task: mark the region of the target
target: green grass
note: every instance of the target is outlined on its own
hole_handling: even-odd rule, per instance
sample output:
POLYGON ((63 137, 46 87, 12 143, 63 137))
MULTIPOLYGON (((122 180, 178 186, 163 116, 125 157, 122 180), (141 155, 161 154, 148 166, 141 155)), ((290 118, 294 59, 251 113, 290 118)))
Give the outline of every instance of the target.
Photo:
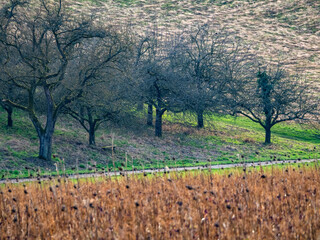
POLYGON ((113 1, 121 5, 122 6, 129 6, 134 4, 138 1, 136 0, 115 0, 113 1))
MULTIPOLYGON (((214 149, 222 153, 216 160, 219 161, 229 159, 237 160, 237 154, 243 155, 247 161, 261 161, 270 160, 270 156, 275 156, 279 159, 283 160, 288 159, 300 159, 320 158, 320 152, 317 148, 320 141, 319 135, 320 131, 305 124, 298 124, 293 122, 277 124, 272 129, 272 145, 267 145, 263 144, 265 131, 259 124, 255 123, 244 117, 239 117, 216 115, 208 115, 206 118, 206 129, 209 131, 207 135, 191 134, 187 136, 183 136, 183 145, 204 149, 214 149), (233 149, 233 152, 223 149, 227 146, 233 149)), ((185 122, 194 128, 196 127, 196 121, 194 117, 190 116, 184 116, 181 114, 169 114, 165 115, 166 123, 181 123, 185 122)))

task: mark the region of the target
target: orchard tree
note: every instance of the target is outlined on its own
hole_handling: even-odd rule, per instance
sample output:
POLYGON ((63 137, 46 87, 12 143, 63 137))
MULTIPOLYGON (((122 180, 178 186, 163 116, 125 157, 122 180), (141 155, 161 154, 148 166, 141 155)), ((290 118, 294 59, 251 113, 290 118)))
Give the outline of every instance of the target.
POLYGON ((101 124, 106 121, 117 119, 119 112, 124 111, 124 101, 122 101, 126 92, 122 87, 124 85, 120 70, 123 58, 125 58, 128 50, 128 43, 122 39, 124 35, 117 33, 109 34, 103 39, 89 42, 83 46, 83 51, 80 51, 76 58, 72 62, 73 70, 80 73, 76 76, 80 79, 77 81, 84 81, 84 78, 93 78, 94 82, 87 86, 81 97, 66 106, 64 110, 67 113, 77 120, 88 133, 89 137, 89 145, 96 145, 95 133, 101 124))
POLYGON ((143 82, 144 77, 146 72, 143 72, 142 68, 144 67, 143 64, 149 60, 146 59, 151 59, 153 54, 155 54, 155 50, 157 45, 157 41, 156 37, 155 32, 151 32, 136 36, 135 43, 132 48, 133 52, 133 58, 131 62, 131 71, 130 71, 132 76, 135 76, 137 81, 129 81, 129 86, 131 83, 130 99, 136 101, 140 110, 143 109, 143 104, 148 104, 147 113, 147 122, 146 122, 148 126, 153 126, 153 104, 146 99, 145 94, 140 88, 136 88, 137 84, 139 86, 141 82, 143 82), (142 103, 142 108, 141 106, 142 103))
POLYGON ((175 73, 175 69, 170 66, 168 50, 171 47, 172 41, 159 40, 156 33, 150 35, 143 41, 139 43, 139 51, 137 51, 137 60, 135 64, 135 69, 134 73, 135 79, 131 81, 132 86, 137 86, 134 92, 137 97, 142 97, 148 105, 148 124, 152 125, 152 110, 154 107, 156 111, 155 128, 155 136, 160 137, 162 136, 162 120, 163 114, 167 111, 171 111, 176 112, 181 110, 182 104, 177 94, 182 85, 180 83, 181 79, 175 73))
MULTIPOLYGON (((16 88, 14 84, 8 79, 7 74, 4 73, 1 69, 3 70, 2 66, 6 65, 9 68, 14 67, 17 63, 17 61, 11 61, 10 65, 8 62, 9 58, 8 49, 4 46, 0 44, 0 106, 6 111, 7 115, 7 127, 13 127, 13 119, 12 115, 14 110, 13 106, 7 103, 6 100, 10 99, 8 100, 14 101, 20 104, 21 104, 25 101, 26 97, 26 96, 21 89, 16 88)), ((5 15, 1 14, 0 17, 1 24, 5 24, 5 15)), ((15 3, 18 4, 18 2, 15 3)))
POLYGON ((170 90, 171 85, 169 81, 164 74, 164 66, 161 66, 163 59, 155 59, 151 62, 144 62, 142 69, 144 75, 140 79, 139 86, 138 84, 139 89, 149 105, 154 107, 156 111, 155 128, 155 136, 160 137, 162 136, 162 117, 165 112, 169 109, 170 95, 171 95, 170 90))
POLYGON ((232 98, 233 106, 236 107, 236 113, 240 114, 261 125, 265 131, 265 143, 267 144, 271 143, 271 128, 278 123, 300 119, 304 119, 308 114, 312 114, 315 112, 317 105, 317 101, 312 92, 309 85, 298 76, 289 75, 280 65, 275 66, 260 68, 255 77, 244 79, 240 82, 238 82, 237 87, 232 94, 232 98))
POLYGON ((74 76, 69 74, 72 66, 69 64, 81 47, 83 42, 92 39, 106 37, 106 31, 95 26, 92 18, 86 17, 79 17, 74 14, 66 1, 42 0, 32 0, 28 1, 18 0, 12 0, 1 8, 0 45, 5 48, 8 55, 7 65, 1 66, 1 75, 6 75, 6 79, 16 88, 24 92, 27 96, 25 104, 21 103, 9 98, 5 99, 5 104, 26 111, 34 126, 38 135, 40 144, 39 153, 39 158, 47 160, 51 160, 52 150, 52 138, 58 116, 62 108, 82 95, 86 87, 91 84, 94 78, 74 78, 74 76), (41 121, 40 114, 36 108, 36 98, 43 97, 46 108, 46 118, 44 122, 41 121))
POLYGON ((66 112, 70 115, 81 124, 88 134, 89 138, 89 145, 96 145, 96 140, 95 136, 97 131, 101 124, 107 121, 115 121, 119 119, 120 112, 124 110, 123 101, 118 100, 118 96, 114 96, 112 92, 107 93, 105 89, 105 85, 98 84, 94 87, 101 87, 95 91, 91 90, 85 98, 81 98, 66 107, 66 112))
POLYGON ((171 52, 171 63, 175 69, 179 70, 184 77, 184 89, 179 96, 183 101, 187 109, 197 114, 197 124, 198 128, 203 128, 204 124, 203 117, 205 112, 218 110, 223 105, 222 100, 225 93, 226 95, 227 86, 233 82, 232 76, 243 67, 243 64, 249 56, 248 52, 249 48, 243 45, 241 41, 232 34, 222 29, 215 29, 207 23, 191 31, 187 31, 180 36, 171 52))
POLYGON ((64 112, 68 113, 82 125, 89 135, 89 145, 95 145, 95 132, 103 122, 110 120, 115 119, 117 114, 122 107, 121 99, 124 94, 121 87, 123 79, 118 75, 121 75, 121 67, 123 60, 126 56, 130 47, 130 40, 126 37, 128 33, 117 31, 107 31, 104 38, 84 41, 81 48, 70 62, 72 68, 69 74, 76 76, 79 82, 90 81, 78 99, 69 104, 64 108, 64 112))

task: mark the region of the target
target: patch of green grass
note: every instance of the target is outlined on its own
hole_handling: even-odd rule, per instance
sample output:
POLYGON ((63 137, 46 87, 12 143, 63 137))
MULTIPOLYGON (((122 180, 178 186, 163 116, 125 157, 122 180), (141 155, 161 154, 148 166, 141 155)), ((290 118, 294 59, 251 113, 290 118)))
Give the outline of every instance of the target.
MULTIPOLYGON (((206 126, 204 131, 208 131, 208 133, 202 134, 196 132, 179 138, 182 140, 181 145, 190 146, 200 149, 216 150, 221 154, 216 157, 216 161, 236 160, 234 155, 237 153, 245 156, 247 161, 265 161, 270 160, 271 156, 276 156, 277 159, 307 159, 320 157, 320 153, 318 149, 314 149, 320 143, 319 130, 314 129, 306 124, 298 124, 293 122, 289 123, 283 123, 276 125, 272 128, 272 145, 267 145, 263 144, 265 131, 259 124, 255 123, 244 117, 235 117, 227 115, 208 115, 205 120, 206 126), (259 151, 259 155, 254 153, 259 151)), ((189 115, 167 113, 164 118, 168 124, 180 124, 185 122, 196 130, 196 118, 189 115)))
POLYGON ((100 6, 101 4, 101 2, 105 2, 105 0, 77 0, 80 2, 89 2, 93 4, 93 5, 100 6))
POLYGON ((180 7, 176 4, 172 2, 167 2, 161 5, 161 7, 162 10, 172 11, 173 10, 178 10, 179 8, 180 7))
POLYGON ((30 155, 30 153, 26 151, 17 151, 13 149, 9 146, 7 148, 9 152, 10 152, 12 156, 18 158, 23 159, 21 158, 29 157, 30 155))
POLYGON ((121 5, 122 6, 129 6, 134 4, 138 1, 136 0, 112 0, 115 2, 121 5))
POLYGON ((7 125, 6 112, 0 108, 0 135, 4 135, 7 139, 10 136, 19 135, 22 137, 27 138, 32 140, 37 139, 37 135, 31 122, 26 116, 23 112, 15 110, 14 111, 12 116, 13 120, 13 127, 8 129, 7 125))

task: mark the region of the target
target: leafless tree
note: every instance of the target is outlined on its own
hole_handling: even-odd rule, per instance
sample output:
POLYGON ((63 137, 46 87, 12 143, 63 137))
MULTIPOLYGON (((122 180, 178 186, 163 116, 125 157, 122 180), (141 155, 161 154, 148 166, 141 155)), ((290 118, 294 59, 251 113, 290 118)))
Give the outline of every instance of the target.
MULTIPOLYGON (((151 55, 155 53, 155 49, 157 44, 157 40, 154 32, 150 32, 148 33, 136 36, 135 40, 135 44, 133 48, 133 56, 131 68, 133 70, 131 74, 141 80, 145 77, 141 70, 142 63, 147 61, 145 59, 150 59, 151 55)), ((136 100, 138 105, 137 110, 143 109, 143 104, 148 104, 147 115, 147 126, 153 126, 153 107, 152 103, 146 101, 144 95, 139 88, 131 88, 137 90, 132 92, 134 96, 129 97, 136 100)), ((140 82, 142 81, 137 81, 140 82)), ((140 83, 135 83, 138 84, 140 83)))
POLYGON ((86 88, 86 90, 80 98, 65 107, 66 112, 79 122, 89 134, 89 145, 96 145, 95 136, 95 132, 103 122, 117 119, 119 113, 125 110, 124 98, 125 92, 122 86, 124 87, 123 78, 118 76, 121 75, 121 58, 125 57, 128 45, 120 39, 119 36, 112 36, 112 39, 107 40, 107 37, 96 43, 84 46, 85 53, 78 56, 73 64, 74 68, 81 72, 77 77, 82 78, 90 76, 95 79, 94 83, 86 88))
POLYGON ((103 39, 97 39, 88 41, 82 45, 82 50, 79 50, 76 56, 69 64, 73 66, 72 71, 79 78, 78 82, 86 81, 85 78, 94 79, 91 84, 86 86, 85 90, 80 98, 65 107, 68 113, 82 125, 89 135, 89 145, 95 145, 95 133, 98 128, 103 122, 117 118, 117 114, 125 109, 122 101, 124 94, 123 87, 123 78, 118 76, 123 72, 121 66, 123 62, 123 58, 126 58, 130 47, 130 40, 126 37, 127 33, 116 31, 108 31, 103 39))
POLYGON ((66 107, 66 112, 70 115, 81 124, 81 125, 87 132, 89 136, 89 145, 96 145, 96 140, 95 136, 97 131, 101 124, 107 121, 115 121, 119 120, 120 113, 125 111, 125 107, 124 102, 119 99, 117 95, 113 95, 112 91, 107 92, 105 88, 105 84, 98 84, 94 87, 97 89, 91 89, 85 97, 77 100, 66 107))
POLYGON ((147 121, 148 125, 152 125, 152 110, 154 107, 156 111, 155 128, 155 136, 162 137, 162 116, 167 111, 179 111, 181 108, 181 102, 178 97, 177 93, 179 88, 181 87, 178 76, 174 74, 175 70, 170 65, 168 50, 171 45, 170 40, 160 40, 156 33, 153 33, 139 41, 136 53, 135 72, 134 70, 135 82, 132 84, 136 86, 135 95, 144 99, 144 102, 148 104, 148 119, 147 121))
POLYGON ((228 85, 233 83, 233 75, 237 75, 237 71, 243 70, 244 64, 248 59, 251 54, 249 54, 249 48, 243 44, 240 39, 235 38, 233 34, 222 29, 216 29, 207 23, 193 30, 184 32, 177 40, 174 47, 171 52, 171 65, 185 77, 183 82, 184 90, 181 92, 180 97, 189 111, 196 113, 197 117, 198 128, 203 128, 204 124, 203 118, 205 111, 216 111, 222 108, 223 102, 222 100, 228 85))
POLYGON ((240 114, 261 125, 265 130, 265 143, 267 144, 271 143, 271 128, 275 125, 282 122, 306 118, 307 115, 315 113, 317 105, 317 100, 311 90, 310 85, 303 81, 299 75, 289 75, 279 63, 277 66, 262 67, 250 78, 244 78, 237 82, 237 85, 231 95, 231 102, 236 113, 240 114))
POLYGON ((15 0, 11 0, 10 3, 2 7, 1 12, 2 23, 0 27, 0 45, 5 48, 8 54, 8 60, 6 65, 2 66, 1 72, 6 75, 9 82, 19 89, 24 91, 27 95, 27 104, 21 104, 11 99, 6 99, 5 103, 13 107, 18 108, 27 112, 38 134, 40 144, 39 153, 39 158, 50 160, 52 151, 52 138, 58 116, 62 108, 82 95, 84 90, 95 79, 90 77, 80 78, 74 78, 69 74, 71 69, 70 62, 81 47, 82 43, 88 39, 103 38, 106 36, 106 31, 94 26, 93 19, 86 17, 76 17, 69 9, 66 1, 37 0, 31 1, 15 0), (45 99, 46 111, 46 119, 44 123, 40 119, 35 105, 36 98, 41 95, 45 99))

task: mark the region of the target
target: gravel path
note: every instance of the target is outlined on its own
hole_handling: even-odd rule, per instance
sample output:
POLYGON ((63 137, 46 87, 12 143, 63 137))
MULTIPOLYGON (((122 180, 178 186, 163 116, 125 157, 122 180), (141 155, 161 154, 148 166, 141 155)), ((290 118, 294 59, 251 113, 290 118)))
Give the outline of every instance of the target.
MULTIPOLYGON (((81 178, 97 177, 108 176, 117 176, 123 174, 127 174, 131 175, 131 174, 154 173, 161 172, 184 171, 208 169, 223 169, 228 168, 243 167, 264 166, 280 164, 285 163, 305 163, 319 161, 319 159, 306 159, 302 160, 287 160, 275 161, 269 162, 269 161, 250 163, 225 164, 221 164, 209 166, 208 167, 204 166, 189 167, 165 168, 150 170, 151 169, 132 171, 119 172, 121 171, 105 173, 95 173, 72 175, 68 175, 68 178, 72 179, 81 178)), ((0 180, 0 184, 7 183, 17 183, 37 181, 39 180, 36 178, 24 178, 22 179, 12 179, 0 180)), ((46 178, 41 178, 41 180, 50 180, 47 176, 46 178)))

